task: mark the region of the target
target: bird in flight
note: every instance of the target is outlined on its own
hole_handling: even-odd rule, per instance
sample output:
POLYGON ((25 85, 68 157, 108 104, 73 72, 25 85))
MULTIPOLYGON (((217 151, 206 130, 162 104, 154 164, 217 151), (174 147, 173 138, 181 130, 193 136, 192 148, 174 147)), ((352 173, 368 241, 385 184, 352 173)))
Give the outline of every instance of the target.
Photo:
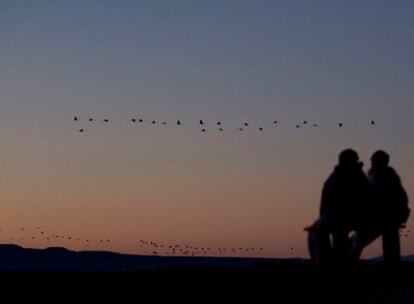
POLYGON ((89 122, 93 122, 95 120, 93 118, 89 118, 89 122))
POLYGON ((78 121, 79 120, 78 117, 75 116, 73 119, 74 121, 78 121))
POLYGON ((199 122, 200 125, 204 125, 204 121, 200 119, 199 122))
POLYGON ((131 122, 136 123, 136 119, 134 118, 130 119, 131 122))
POLYGON ((343 127, 343 123, 338 123, 338 125, 341 129, 343 127))
POLYGON ((179 120, 177 120, 177 125, 181 125, 181 121, 179 120))
POLYGON ((102 120, 105 122, 109 122, 109 120, 107 119, 102 120))
POLYGON ((84 129, 79 129, 79 132, 82 133, 84 132, 84 129))
POLYGON ((263 127, 259 127, 259 131, 263 131, 263 127))
POLYGON ((373 119, 371 122, 371 125, 376 125, 377 124, 373 119))

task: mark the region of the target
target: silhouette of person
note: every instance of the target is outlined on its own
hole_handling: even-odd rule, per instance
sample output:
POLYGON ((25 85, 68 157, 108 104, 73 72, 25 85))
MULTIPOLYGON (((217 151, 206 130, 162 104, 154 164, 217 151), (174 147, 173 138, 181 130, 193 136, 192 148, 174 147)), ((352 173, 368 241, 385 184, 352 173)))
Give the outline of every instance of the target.
POLYGON ((370 184, 365 174, 362 169, 363 165, 359 160, 358 153, 351 149, 346 149, 339 154, 339 163, 324 184, 322 192, 320 210, 320 218, 310 227, 304 229, 309 231, 308 245, 311 257, 318 269, 322 272, 326 270, 344 268, 350 263, 349 254, 352 244, 349 236, 350 232, 360 229, 364 217, 367 212, 370 200, 370 184), (333 238, 331 244, 330 234, 333 238))
POLYGON ((382 235, 384 264, 392 267, 396 265, 400 262, 400 249, 399 228, 407 221, 410 214, 410 210, 408 206, 408 196, 401 183, 400 178, 394 169, 389 166, 390 156, 385 152, 381 150, 374 152, 371 158, 371 168, 368 174, 369 181, 371 185, 373 196, 373 205, 365 222, 355 236, 351 253, 352 260, 358 260, 364 247, 368 245, 378 237, 382 235))

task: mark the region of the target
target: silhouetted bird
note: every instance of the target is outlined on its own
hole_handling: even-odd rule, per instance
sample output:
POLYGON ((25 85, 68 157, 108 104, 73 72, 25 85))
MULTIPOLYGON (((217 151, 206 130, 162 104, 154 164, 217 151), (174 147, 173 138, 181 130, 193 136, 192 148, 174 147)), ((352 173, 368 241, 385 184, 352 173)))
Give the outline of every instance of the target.
POLYGON ((137 120, 134 118, 130 119, 131 122, 136 123, 137 120))
POLYGON ((296 128, 300 128, 301 126, 300 125, 296 125, 296 128))
POLYGON ((309 121, 305 120, 304 119, 303 124, 307 124, 308 122, 309 121))
POLYGON ((206 129, 203 129, 200 131, 205 132, 206 132, 206 129))
POLYGON ((181 125, 181 121, 179 120, 177 120, 177 125, 181 125))
POLYGON ((84 129, 79 129, 79 132, 83 133, 84 131, 84 129))
POLYGON ((217 125, 221 125, 221 122, 219 121, 218 120, 217 125))
POLYGON ((373 119, 371 122, 371 125, 376 125, 376 123, 373 119))
POLYGON ((314 127, 318 127, 318 124, 314 123, 316 124, 311 125, 314 127))
POLYGON ((78 117, 75 116, 73 119, 74 121, 78 121, 78 117))
POLYGON ((200 119, 199 122, 200 125, 204 125, 204 121, 200 119))
POLYGON ((139 121, 141 124, 144 120, 143 119, 139 119, 139 121))
POLYGON ((245 122, 244 125, 245 126, 247 127, 249 124, 250 123, 245 122))
POLYGON ((243 131, 243 128, 239 128, 239 131, 243 131))
POLYGON ((89 122, 93 122, 95 120, 93 118, 89 118, 89 122))
POLYGON ((156 124, 156 121, 154 120, 153 119, 152 124, 156 124))
POLYGON ((343 123, 338 123, 338 125, 341 129, 343 127, 343 123))
POLYGON ((275 120, 274 122, 273 120, 273 124, 277 124, 279 122, 275 120))
POLYGON ((217 129, 221 132, 223 131, 223 128, 221 128, 217 129))
POLYGON ((259 127, 259 131, 263 131, 263 127, 259 127))
POLYGON ((162 122, 162 125, 166 125, 168 123, 166 122, 162 122))
POLYGON ((109 120, 107 119, 102 120, 105 122, 109 122, 109 120))

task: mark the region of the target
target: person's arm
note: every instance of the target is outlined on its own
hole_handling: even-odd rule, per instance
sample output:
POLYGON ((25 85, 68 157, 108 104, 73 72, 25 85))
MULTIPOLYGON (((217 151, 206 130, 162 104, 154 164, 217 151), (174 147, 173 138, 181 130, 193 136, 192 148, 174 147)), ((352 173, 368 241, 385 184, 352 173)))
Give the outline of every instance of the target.
POLYGON ((329 178, 325 183, 322 190, 321 199, 320 212, 320 216, 328 216, 331 214, 332 194, 331 184, 329 178))

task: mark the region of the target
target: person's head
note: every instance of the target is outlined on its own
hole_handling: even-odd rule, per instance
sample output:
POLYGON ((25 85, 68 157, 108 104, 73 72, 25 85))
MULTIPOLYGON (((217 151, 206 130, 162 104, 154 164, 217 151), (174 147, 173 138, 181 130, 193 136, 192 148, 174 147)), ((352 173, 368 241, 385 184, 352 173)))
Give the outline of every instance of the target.
POLYGON ((357 152, 352 149, 346 149, 339 154, 339 165, 342 166, 353 166, 359 164, 359 157, 357 153, 357 152))
POLYGON ((371 160, 372 167, 378 168, 387 167, 389 163, 390 157, 385 151, 379 150, 372 155, 371 160))

